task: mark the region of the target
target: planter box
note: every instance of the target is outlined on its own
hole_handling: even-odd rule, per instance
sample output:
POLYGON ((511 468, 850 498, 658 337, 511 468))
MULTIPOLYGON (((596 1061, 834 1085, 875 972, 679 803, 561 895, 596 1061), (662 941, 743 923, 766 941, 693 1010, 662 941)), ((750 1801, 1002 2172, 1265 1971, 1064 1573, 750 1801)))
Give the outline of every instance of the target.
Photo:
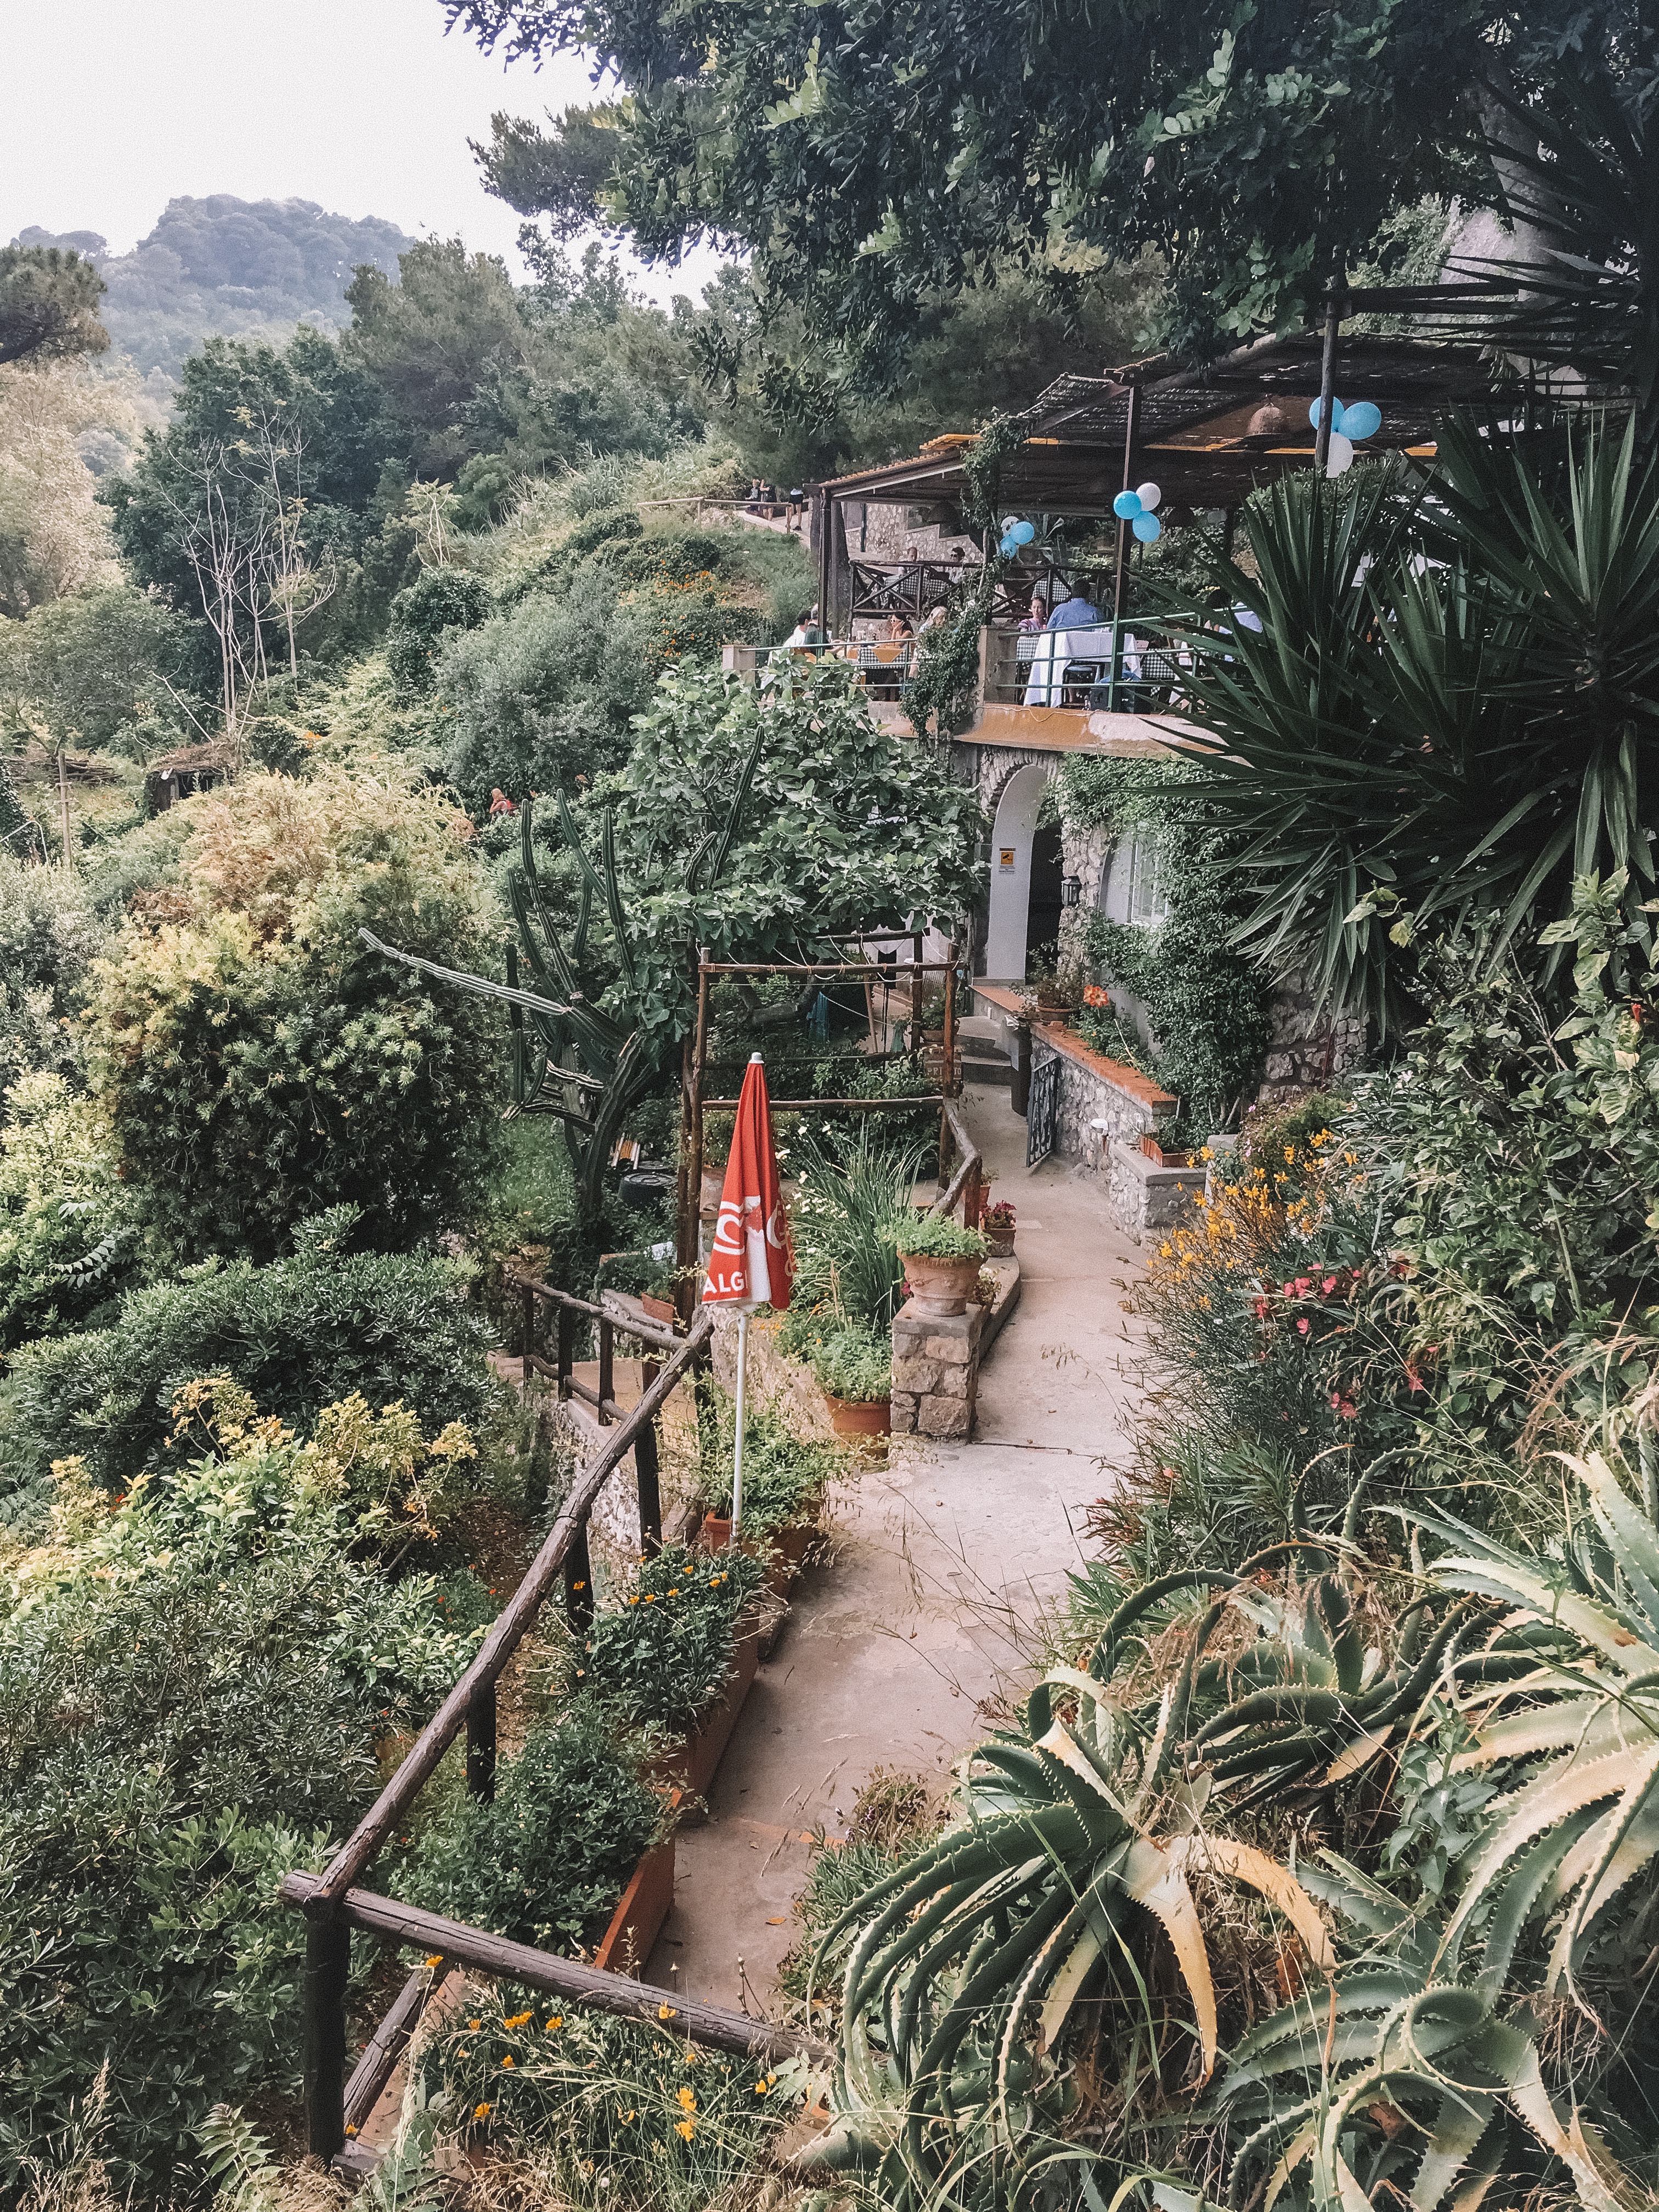
POLYGON ((1154 1134, 1147 1133, 1140 1138, 1140 1148, 1144 1155, 1157 1167, 1163 1169, 1188 1169, 1193 1165, 1193 1154, 1188 1151, 1164 1150, 1154 1134))
POLYGON ((989 1244, 989 1256, 993 1258, 1010 1258, 1015 1255, 1016 1231, 1011 1230, 1000 1231, 981 1224, 989 1244))
POLYGON ((646 1316, 665 1328, 674 1328, 678 1319, 677 1309, 672 1301, 665 1300, 647 1294, 641 1294, 640 1304, 646 1316))
MULTIPOLYGON (((691 1798, 706 1799, 757 1669, 762 1630, 757 1625, 740 1632, 725 1691, 684 1744, 652 1763, 654 1777, 691 1798)), ((706 1810, 691 1808, 683 1816, 682 1826, 699 1826, 707 1817, 706 1810)))
POLYGON ((643 1856, 628 1884, 595 1953, 592 1963, 599 1970, 641 1976, 674 1899, 675 1850, 672 1835, 643 1856))

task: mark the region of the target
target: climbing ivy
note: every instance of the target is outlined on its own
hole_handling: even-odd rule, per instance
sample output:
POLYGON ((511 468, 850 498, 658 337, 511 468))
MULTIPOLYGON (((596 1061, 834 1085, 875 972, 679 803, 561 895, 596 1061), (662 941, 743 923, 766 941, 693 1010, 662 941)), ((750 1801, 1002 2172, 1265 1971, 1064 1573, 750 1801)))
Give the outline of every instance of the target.
POLYGON ((970 584, 965 576, 956 585, 943 629, 929 634, 913 678, 904 692, 905 710, 917 735, 927 736, 934 716, 940 736, 946 736, 970 713, 978 691, 980 636, 994 610, 996 590, 1008 564, 999 551, 1001 473, 1006 459, 1024 442, 1029 433, 1029 418, 994 416, 963 458, 964 507, 969 526, 981 534, 985 553, 970 584))
POLYGON ((1156 929, 1115 922, 1096 911, 1084 924, 1083 949, 1114 983, 1142 1002, 1152 1030, 1158 1079, 1180 1100, 1180 1121, 1192 1137, 1236 1127, 1260 1079, 1271 1030, 1271 988, 1262 970, 1227 941, 1242 913, 1229 891, 1221 839, 1206 820, 1201 793, 1203 769, 1190 761, 1142 762, 1073 754, 1065 760, 1056 783, 1061 819, 1070 830, 1105 827, 1117 841, 1134 833, 1157 845, 1168 888, 1169 910, 1156 929))

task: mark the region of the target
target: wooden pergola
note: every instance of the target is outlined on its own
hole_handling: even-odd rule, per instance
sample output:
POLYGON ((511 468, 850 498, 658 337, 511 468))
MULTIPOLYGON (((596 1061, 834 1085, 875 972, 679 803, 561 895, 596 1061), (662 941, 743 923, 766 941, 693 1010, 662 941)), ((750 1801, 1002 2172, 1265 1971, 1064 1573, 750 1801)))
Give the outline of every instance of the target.
MULTIPOLYGON (((1065 375, 1042 393, 1030 410, 1029 437, 1002 465, 1002 507, 1059 518, 1107 519, 1116 494, 1151 477, 1161 486, 1166 518, 1202 510, 1235 511, 1255 489, 1322 459, 1309 409, 1324 388, 1347 403, 1369 398, 1381 409, 1382 426, 1363 447, 1367 458, 1397 452, 1427 459, 1434 455, 1437 417, 1449 407, 1494 398, 1492 367, 1480 347, 1405 336, 1338 335, 1330 330, 1257 340, 1201 368, 1182 368, 1162 355, 1095 376, 1065 375)), ((845 510, 859 504, 943 505, 962 516, 953 534, 966 537, 966 462, 977 438, 952 433, 933 440, 916 455, 825 481, 813 488, 812 540, 819 564, 820 605, 831 635, 854 618, 920 596, 892 564, 852 559, 847 550, 845 510)), ((1367 295, 1345 295, 1345 309, 1370 303, 1367 295)), ((1118 526, 1120 575, 1127 530, 1118 526)))

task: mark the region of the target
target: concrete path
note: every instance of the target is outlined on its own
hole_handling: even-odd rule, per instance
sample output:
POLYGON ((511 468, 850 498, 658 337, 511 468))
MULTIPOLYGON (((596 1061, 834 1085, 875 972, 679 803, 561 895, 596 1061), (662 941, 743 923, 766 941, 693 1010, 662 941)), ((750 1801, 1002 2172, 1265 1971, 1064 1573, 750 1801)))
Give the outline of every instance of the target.
POLYGON ((978 1436, 967 1445, 894 1444, 891 1468, 867 1473, 833 1504, 834 1558, 806 1571, 770 1659, 759 1671, 711 1795, 709 1822, 679 1837, 676 1904, 647 1968, 648 1978, 721 2003, 770 2008, 776 1966, 797 1930, 790 1905, 805 1877, 811 1831, 842 1832, 855 1796, 878 1766, 937 1777, 942 1794, 952 1764, 1018 1694, 1037 1613, 1080 1561, 1080 1514, 1127 1463, 1139 1324, 1121 1310, 1139 1271, 1139 1253, 1111 1224, 1099 1184, 1057 1159, 1024 1169, 1025 1122, 1012 1115, 1006 1088, 969 1088, 964 1107, 1000 1197, 1017 1206, 1023 1297, 981 1373, 978 1436))

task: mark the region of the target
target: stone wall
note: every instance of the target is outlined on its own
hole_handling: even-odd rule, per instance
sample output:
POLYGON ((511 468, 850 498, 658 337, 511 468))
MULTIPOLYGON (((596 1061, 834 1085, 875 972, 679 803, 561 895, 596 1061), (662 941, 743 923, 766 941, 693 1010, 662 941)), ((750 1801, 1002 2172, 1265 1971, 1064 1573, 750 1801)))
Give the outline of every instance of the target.
POLYGON ((1315 993, 1307 976, 1298 973, 1280 977, 1273 1007, 1273 1029, 1257 1103, 1274 1104, 1310 1090, 1323 1089, 1363 1063, 1365 1049, 1365 1024, 1362 1017, 1332 1018, 1328 1007, 1316 1011, 1315 993))
POLYGON ((1139 1143, 1111 1141, 1103 1164, 1107 1182, 1109 1203, 1120 1228, 1138 1243, 1153 1240, 1187 1218, 1206 1182, 1206 1168, 1202 1164, 1187 1169, 1158 1168, 1139 1151, 1139 1143))
POLYGON ((1106 1145, 1115 1139, 1137 1146, 1142 1135, 1154 1132, 1175 1110, 1176 1101, 1138 1073, 1093 1053, 1069 1035, 1063 1048, 1055 1045, 1042 1024, 1033 1028, 1033 1069, 1054 1059, 1060 1061, 1055 1150, 1091 1167, 1104 1166, 1106 1145))
POLYGON ((921 1313, 914 1297, 899 1309, 892 1325, 893 1366, 891 1431, 963 1441, 971 1435, 975 1415, 980 1354, 985 1322, 985 1308, 975 1302, 963 1316, 943 1316, 921 1313))

